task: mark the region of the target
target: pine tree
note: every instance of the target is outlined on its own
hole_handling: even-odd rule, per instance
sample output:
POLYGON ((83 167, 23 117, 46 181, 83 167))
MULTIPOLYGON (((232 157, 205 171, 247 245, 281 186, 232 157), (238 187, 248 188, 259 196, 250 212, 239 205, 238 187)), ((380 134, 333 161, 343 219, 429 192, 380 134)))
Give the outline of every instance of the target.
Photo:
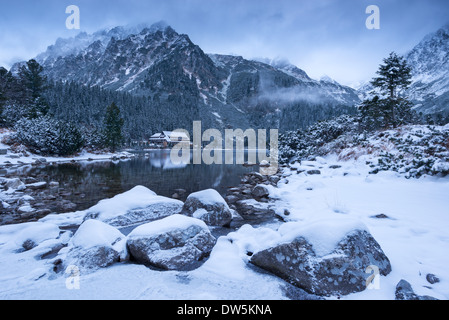
POLYGON ((370 82, 375 88, 379 88, 382 92, 387 93, 391 99, 395 99, 398 95, 398 91, 407 89, 411 82, 411 68, 408 66, 406 61, 403 57, 399 56, 393 51, 389 56, 389 57, 383 60, 385 64, 381 64, 377 73, 380 76, 375 78, 370 82))
POLYGON ((0 124, 4 123, 3 122, 3 106, 5 102, 7 99, 6 94, 6 90, 7 84, 6 77, 8 73, 8 72, 5 68, 1 67, 0 68, 0 124))
POLYGON ((5 68, 1 67, 0 68, 0 105, 2 105, 2 103, 6 98, 5 94, 7 82, 6 79, 8 72, 5 68))
POLYGON ((14 100, 19 96, 18 93, 23 90, 20 88, 16 88, 18 87, 17 80, 12 76, 11 72, 2 67, 0 67, 0 104, 4 104, 12 100, 14 100))
POLYGON ((372 130, 381 127, 396 126, 410 123, 416 118, 411 109, 413 104, 403 95, 404 91, 408 88, 411 83, 411 69, 404 58, 392 52, 389 57, 383 60, 385 64, 381 64, 377 73, 380 76, 375 78, 370 82, 378 91, 374 98, 363 101, 359 108, 362 125, 365 129, 372 130))
POLYGON ((20 67, 18 75, 19 75, 19 80, 25 93, 26 99, 26 104, 30 107, 29 114, 29 118, 35 118, 47 114, 48 110, 48 105, 42 95, 47 86, 46 85, 47 80, 45 76, 42 76, 43 68, 35 59, 31 59, 24 65, 20 67))
POLYGON ((113 153, 122 145, 123 141, 122 129, 124 124, 124 119, 120 115, 120 110, 114 102, 109 106, 108 106, 104 120, 104 133, 105 145, 110 148, 113 153))

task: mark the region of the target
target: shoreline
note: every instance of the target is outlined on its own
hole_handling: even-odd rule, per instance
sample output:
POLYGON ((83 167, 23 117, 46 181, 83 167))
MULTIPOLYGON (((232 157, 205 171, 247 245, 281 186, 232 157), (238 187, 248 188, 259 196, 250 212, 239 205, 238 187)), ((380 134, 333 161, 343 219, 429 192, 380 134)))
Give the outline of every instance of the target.
MULTIPOLYGON (((121 152, 113 154, 101 154, 94 158, 89 154, 76 157, 64 158, 25 157, 30 161, 26 163, 12 163, 0 164, 0 213, 0 225, 4 225, 36 221, 50 214, 61 214, 88 209, 84 204, 92 202, 83 200, 89 190, 81 189, 75 183, 59 185, 58 176, 49 176, 39 170, 43 168, 62 165, 69 164, 78 165, 99 163, 101 168, 101 164, 125 162, 139 157, 128 152, 121 152)), ((184 189, 174 189, 175 193, 166 196, 176 200, 188 195, 184 189)), ((239 188, 241 184, 229 184, 221 189, 221 196, 226 197, 229 189, 239 188)), ((107 181, 100 180, 96 183, 98 187, 107 186, 107 181)), ((247 173, 239 174, 235 175, 240 183, 247 173)), ((97 199, 95 203, 112 197, 108 195, 97 199)), ((246 164, 242 167, 252 167, 257 165, 246 164)), ((14 158, 15 161, 22 158, 14 158)), ((135 185, 139 184, 137 180, 135 185)))

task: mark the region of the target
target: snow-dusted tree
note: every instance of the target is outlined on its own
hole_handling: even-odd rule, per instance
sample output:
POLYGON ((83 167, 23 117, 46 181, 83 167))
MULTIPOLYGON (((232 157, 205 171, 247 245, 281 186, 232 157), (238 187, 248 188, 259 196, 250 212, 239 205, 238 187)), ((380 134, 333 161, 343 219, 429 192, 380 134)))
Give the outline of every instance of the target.
POLYGON ((379 76, 373 79, 371 83, 374 87, 380 89, 382 93, 388 94, 390 99, 394 99, 398 97, 398 93, 402 90, 406 90, 411 83, 411 69, 408 65, 406 60, 402 57, 398 55, 393 51, 389 56, 389 57, 383 60, 385 64, 381 64, 377 73, 379 76))
POLYGON ((3 122, 3 109, 4 103, 6 100, 6 96, 5 91, 7 83, 6 80, 6 76, 8 73, 8 72, 5 68, 1 67, 0 68, 0 124, 4 123, 3 122))
POLYGON ((122 129, 124 124, 124 119, 120 115, 120 110, 117 105, 113 102, 107 109, 104 121, 104 133, 105 145, 110 148, 113 153, 122 145, 123 141, 122 129))
POLYGON ((22 86, 22 90, 24 90, 27 99, 26 104, 29 108, 29 118, 35 118, 47 114, 48 110, 48 105, 42 95, 46 86, 47 81, 46 77, 42 75, 43 68, 35 59, 31 59, 24 65, 20 67, 18 75, 19 77, 19 81, 22 86))
POLYGON ((376 95, 371 99, 364 100, 359 107, 362 125, 366 129, 371 130, 381 127, 396 126, 409 123, 414 119, 414 115, 411 109, 412 104, 404 95, 404 93, 411 83, 411 68, 407 65, 407 61, 402 57, 393 52, 384 60, 384 64, 381 64, 377 73, 379 76, 373 79, 371 83, 375 89, 372 93, 376 95))
POLYGON ((2 105, 2 102, 6 99, 5 95, 6 87, 7 83, 6 78, 8 74, 8 72, 4 67, 0 67, 0 105, 2 105))
POLYGON ((24 116, 28 115, 28 108, 26 105, 26 95, 25 91, 22 87, 17 78, 13 76, 11 72, 0 66, 0 123, 5 126, 13 126, 17 120, 24 116))

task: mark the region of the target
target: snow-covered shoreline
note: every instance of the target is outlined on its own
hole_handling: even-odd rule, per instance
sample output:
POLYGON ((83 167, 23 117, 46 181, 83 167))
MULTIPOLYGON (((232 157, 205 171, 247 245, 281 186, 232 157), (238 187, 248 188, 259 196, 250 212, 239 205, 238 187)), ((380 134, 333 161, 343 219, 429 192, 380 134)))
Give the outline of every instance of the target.
MULTIPOLYGON (((4 137, 14 133, 8 129, 0 128, 0 162, 0 214, 0 224, 9 223, 14 223, 17 221, 25 221, 46 215, 52 211, 44 203, 52 200, 54 196, 48 196, 45 191, 50 190, 56 190, 60 187, 58 182, 54 181, 43 181, 45 179, 28 176, 22 173, 35 168, 72 163, 87 163, 117 161, 124 161, 134 158, 135 154, 123 151, 113 153, 107 152, 91 152, 84 150, 75 155, 62 157, 54 156, 44 156, 33 154, 24 146, 8 146, 2 142, 4 137), (38 204, 39 209, 32 205, 30 203, 38 204)), ((65 199, 58 202, 53 202, 62 210, 67 212, 77 205, 65 199)))
POLYGON ((25 147, 19 147, 20 150, 16 150, 16 152, 12 152, 11 147, 2 143, 3 137, 13 134, 13 131, 8 129, 0 128, 0 150, 6 151, 6 154, 0 154, 0 168, 3 167, 18 166, 34 164, 55 163, 63 163, 77 161, 75 162, 86 161, 97 161, 129 158, 133 156, 130 152, 114 152, 116 153, 108 152, 96 153, 83 150, 76 155, 63 157, 51 156, 43 156, 30 153, 25 147))
MULTIPOLYGON (((449 257, 444 253, 449 252, 449 238, 446 233, 449 226, 448 201, 449 179, 427 176, 416 179, 405 179, 403 175, 393 172, 381 172, 376 175, 369 174, 370 168, 363 160, 339 161, 334 155, 286 167, 277 188, 269 188, 271 201, 284 222, 274 222, 253 226, 247 224, 218 239, 208 259, 197 269, 190 271, 160 271, 129 262, 121 262, 88 274, 80 274, 80 290, 68 290, 66 284, 67 275, 53 272, 51 260, 35 258, 41 253, 49 250, 56 240, 46 240, 31 250, 18 253, 8 248, 10 242, 26 225, 5 226, 0 228, 0 258, 1 262, 0 295, 1 299, 108 299, 227 300, 231 299, 252 300, 279 300, 295 298, 294 291, 298 290, 297 298, 308 298, 303 292, 277 277, 260 271, 249 263, 248 252, 256 252, 268 247, 279 241, 282 230, 307 230, 307 226, 334 219, 348 220, 363 224, 372 234, 391 261, 392 271, 388 276, 380 278, 380 288, 338 297, 342 299, 395 299, 395 287, 401 279, 409 281, 416 294, 431 296, 440 299, 449 299, 449 257), (426 279, 427 274, 435 274, 441 282, 430 284, 426 279), (318 170, 321 174, 308 174, 312 170, 318 170)), ((40 223, 50 229, 64 225, 70 220, 81 222, 87 212, 76 212, 42 219, 40 223)), ((317 232, 315 242, 319 244, 330 238, 317 232)), ((336 295, 327 299, 337 299, 336 295)))

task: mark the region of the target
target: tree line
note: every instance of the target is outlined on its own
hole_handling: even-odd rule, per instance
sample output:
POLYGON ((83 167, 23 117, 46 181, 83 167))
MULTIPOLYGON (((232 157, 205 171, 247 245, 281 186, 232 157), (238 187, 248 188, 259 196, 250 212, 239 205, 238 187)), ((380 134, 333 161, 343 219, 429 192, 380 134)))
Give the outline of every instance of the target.
POLYGON ((43 67, 33 59, 20 67, 16 76, 1 66, 0 71, 0 125, 11 128, 16 131, 13 142, 26 145, 31 151, 44 155, 57 155, 62 156, 71 155, 79 151, 88 143, 92 143, 99 148, 108 148, 114 152, 122 145, 123 140, 122 129, 124 120, 120 115, 120 110, 113 101, 106 110, 102 120, 104 124, 93 129, 79 125, 79 118, 65 119, 58 114, 53 100, 54 96, 50 94, 56 86, 48 82, 43 73, 43 67))

